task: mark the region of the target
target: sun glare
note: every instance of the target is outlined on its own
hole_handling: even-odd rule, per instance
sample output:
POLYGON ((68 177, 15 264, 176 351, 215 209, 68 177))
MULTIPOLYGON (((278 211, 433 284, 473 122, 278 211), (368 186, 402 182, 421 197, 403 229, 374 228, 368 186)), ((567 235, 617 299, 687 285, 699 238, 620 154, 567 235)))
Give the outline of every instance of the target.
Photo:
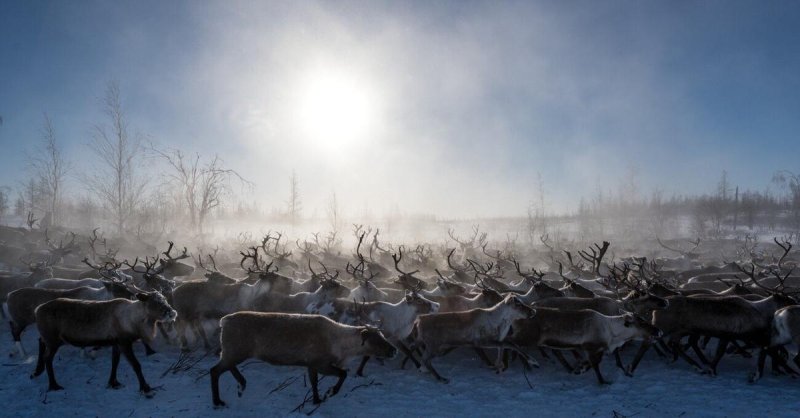
POLYGON ((307 138, 316 144, 325 145, 331 148, 339 147, 363 140, 368 132, 372 117, 371 100, 368 87, 357 79, 349 75, 333 71, 311 73, 302 85, 298 112, 299 122, 302 131, 307 138))

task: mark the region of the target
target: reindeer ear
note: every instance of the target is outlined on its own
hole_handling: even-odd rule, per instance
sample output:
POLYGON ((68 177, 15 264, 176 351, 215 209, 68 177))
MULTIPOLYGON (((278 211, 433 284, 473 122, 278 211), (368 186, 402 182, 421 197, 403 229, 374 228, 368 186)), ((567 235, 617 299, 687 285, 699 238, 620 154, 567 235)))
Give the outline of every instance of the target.
POLYGON ((369 332, 368 328, 365 327, 361 332, 361 337, 362 341, 361 345, 364 346, 369 332))
POLYGON ((136 295, 137 299, 141 301, 145 301, 149 300, 149 296, 150 297, 147 293, 137 293, 136 295))

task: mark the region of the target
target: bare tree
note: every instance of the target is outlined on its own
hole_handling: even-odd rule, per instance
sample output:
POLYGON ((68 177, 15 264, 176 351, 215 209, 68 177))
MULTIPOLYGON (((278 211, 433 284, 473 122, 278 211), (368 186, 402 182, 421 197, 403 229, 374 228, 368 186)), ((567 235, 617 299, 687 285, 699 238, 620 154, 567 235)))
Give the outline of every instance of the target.
POLYGON ((243 183, 249 183, 234 170, 223 168, 221 159, 216 155, 205 163, 201 162, 201 156, 198 152, 192 157, 188 157, 179 150, 170 150, 162 151, 152 147, 153 151, 170 165, 173 170, 169 176, 175 184, 188 210, 192 228, 202 233, 205 222, 210 212, 220 205, 222 197, 230 190, 230 179, 237 179, 243 183))
POLYGON ((527 225, 526 223, 529 244, 532 246, 537 242, 537 237, 547 233, 547 229, 545 209, 545 199, 544 186, 541 173, 537 172, 536 179, 536 187, 534 199, 529 205, 527 211, 527 225))
POLYGON ((327 214, 330 227, 332 232, 338 232, 341 224, 341 215, 339 206, 337 196, 335 192, 333 192, 330 197, 328 202, 327 209, 327 214))
POLYGON ((0 222, 7 212, 10 207, 10 195, 9 197, 10 189, 6 186, 0 186, 0 222))
POLYGON ((302 203, 300 199, 299 188, 299 182, 295 171, 293 169, 290 181, 290 194, 289 199, 287 202, 287 211, 291 221, 291 224, 294 226, 301 214, 302 208, 302 203))
POLYGON ((796 231, 800 231, 800 175, 787 170, 782 170, 777 172, 773 176, 772 181, 782 188, 788 189, 788 196, 791 213, 791 218, 792 228, 796 231))
POLYGON ((93 127, 92 138, 90 148, 97 158, 97 163, 92 173, 85 176, 86 186, 99 200, 112 219, 118 234, 122 234, 128 221, 141 203, 146 182, 138 173, 138 164, 143 151, 141 134, 130 134, 126 117, 122 107, 119 87, 116 82, 110 82, 107 88, 101 103, 111 125, 98 124, 93 127))
POLYGON ((70 163, 64 159, 62 152, 56 140, 55 130, 48 115, 44 114, 42 133, 43 142, 33 153, 28 155, 29 165, 33 175, 38 181, 39 187, 47 206, 46 210, 50 212, 50 223, 55 224, 60 223, 60 207, 66 177, 71 168, 70 163))

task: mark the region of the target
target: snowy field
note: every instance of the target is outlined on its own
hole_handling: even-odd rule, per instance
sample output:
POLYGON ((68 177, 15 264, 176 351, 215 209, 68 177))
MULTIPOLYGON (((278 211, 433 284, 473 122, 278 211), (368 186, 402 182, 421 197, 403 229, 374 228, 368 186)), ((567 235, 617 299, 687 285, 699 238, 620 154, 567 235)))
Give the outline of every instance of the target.
MULTIPOLYGON (((309 390, 305 383, 303 368, 275 367, 254 361, 243 363, 242 371, 249 383, 242 398, 236 397, 236 385, 230 374, 223 375, 220 382, 222 398, 229 404, 227 408, 216 410, 211 406, 209 378, 204 374, 216 360, 211 354, 187 371, 162 375, 178 358, 177 348, 157 345, 158 354, 145 358, 141 344, 135 347, 149 384, 160 388, 154 398, 148 399, 138 394, 135 376, 125 360, 120 361, 119 380, 126 386, 118 390, 106 389, 110 365, 110 351, 104 348, 93 361, 72 347, 62 347, 54 363, 57 379, 66 390, 48 393, 46 373, 34 380, 29 379, 35 358, 24 364, 6 356, 13 349, 7 327, 3 327, 2 352, 6 358, 0 378, 0 415, 12 417, 44 416, 115 417, 141 416, 164 417, 182 416, 239 417, 265 416, 374 417, 381 415, 407 417, 566 416, 595 417, 688 417, 707 416, 730 417, 797 417, 800 413, 800 381, 768 373, 755 385, 746 383, 752 360, 735 357, 724 357, 716 378, 698 374, 684 363, 667 364, 652 353, 643 361, 633 378, 626 377, 614 365, 613 358, 605 358, 601 367, 612 385, 599 387, 592 372, 577 376, 566 374, 558 365, 538 357, 543 367, 527 373, 528 383, 519 363, 501 375, 484 367, 470 350, 461 350, 434 361, 441 373, 452 380, 449 384, 436 383, 429 375, 413 370, 399 370, 399 358, 382 366, 374 362, 368 364, 365 377, 348 377, 339 395, 330 398, 317 409, 309 402, 297 410, 309 390)), ((36 330, 30 328, 22 339, 30 352, 36 347, 36 330)), ((320 382, 321 393, 334 382, 329 376, 320 382)), ((634 353, 629 348, 624 357, 627 362, 634 353)))

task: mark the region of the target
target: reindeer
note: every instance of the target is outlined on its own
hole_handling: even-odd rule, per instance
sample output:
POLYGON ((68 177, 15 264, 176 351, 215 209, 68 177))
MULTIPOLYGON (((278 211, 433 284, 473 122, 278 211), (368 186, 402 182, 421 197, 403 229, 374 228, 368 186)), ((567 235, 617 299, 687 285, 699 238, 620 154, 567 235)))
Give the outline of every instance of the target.
POLYGON ((211 319, 217 320, 225 315, 242 310, 250 309, 254 301, 262 295, 269 293, 286 293, 291 287, 291 279, 275 274, 271 269, 272 263, 264 266, 258 253, 258 247, 251 247, 247 253, 242 252, 241 267, 251 273, 257 273, 259 278, 254 284, 239 282, 231 284, 221 284, 213 282, 187 282, 180 285, 173 291, 174 305, 180 319, 176 323, 176 327, 181 339, 181 346, 183 350, 188 350, 188 342, 185 335, 187 326, 191 326, 196 336, 202 338, 205 349, 211 348, 201 323, 202 320, 211 319), (245 267, 244 262, 252 259, 252 267, 245 267))
POLYGON ((114 262, 107 262, 103 265, 95 265, 90 262, 88 258, 84 258, 83 263, 89 266, 94 273, 94 277, 99 274, 100 278, 89 278, 75 280, 71 279, 55 278, 44 279, 36 283, 33 287, 42 289, 63 290, 74 289, 80 287, 91 287, 99 289, 105 287, 104 281, 116 281, 125 282, 130 281, 131 277, 120 270, 122 263, 114 262))
POLYGON ((486 243, 487 233, 480 233, 480 226, 475 224, 472 228, 473 234, 468 240, 462 240, 456 237, 453 229, 448 229, 447 233, 449 237, 459 245, 464 258, 476 258, 477 254, 476 247, 481 247, 486 243))
POLYGON ((141 366, 133 352, 132 343, 140 339, 150 341, 155 335, 157 322, 174 322, 176 313, 161 294, 157 292, 136 294, 136 302, 125 299, 113 299, 109 301, 88 301, 69 299, 56 299, 45 303, 36 308, 35 317, 40 336, 37 366, 31 377, 38 377, 46 368, 49 381, 49 391, 64 389, 56 381, 53 368, 53 360, 59 348, 65 343, 79 347, 96 346, 112 346, 112 365, 108 385, 112 390, 122 387, 116 376, 120 353, 125 356, 139 379, 139 391, 149 398, 155 394, 147 383, 142 373, 141 366))
MULTIPOLYGON (((631 314, 607 316, 593 310, 564 311, 557 309, 536 307, 536 317, 525 319, 519 319, 513 322, 509 342, 521 347, 545 347, 558 350, 584 350, 600 384, 609 384, 602 375, 599 366, 604 353, 613 352, 632 339, 649 339, 655 337, 660 337, 661 333, 657 328, 631 314)), ((617 365, 624 370, 620 358, 616 355, 617 365)), ((558 353, 559 362, 567 363, 558 353)))
MULTIPOLYGON (((703 370, 701 366, 685 353, 679 342, 684 335, 691 335, 690 344, 701 361, 708 366, 705 372, 716 376, 716 368, 730 341, 740 340, 751 343, 760 348, 757 370, 751 376, 750 381, 755 382, 761 375, 766 354, 770 354, 774 361, 779 361, 779 367, 789 368, 769 346, 771 325, 775 312, 780 308, 796 304, 795 300, 781 293, 775 288, 769 290, 773 295, 758 301, 750 301, 738 296, 718 297, 703 297, 672 296, 667 298, 669 304, 668 308, 653 312, 652 323, 670 337, 669 345, 676 357, 679 356, 699 370, 703 370), (720 338, 714 358, 709 362, 697 345, 698 336, 707 336, 720 338)), ((643 345, 630 367, 632 373, 646 350, 643 345)))
POLYGON ((151 261, 147 256, 142 263, 144 270, 136 270, 140 260, 137 257, 131 265, 126 259, 123 263, 129 267, 134 272, 141 275, 144 280, 145 286, 140 286, 143 288, 158 291, 166 297, 169 302, 172 302, 174 290, 176 286, 176 281, 166 278, 163 274, 166 268, 165 264, 161 263, 156 267, 157 261, 154 257, 151 261))
POLYGON ((107 239, 101 235, 97 235, 100 228, 94 228, 92 231, 92 235, 89 239, 89 246, 92 253, 92 259, 96 262, 100 263, 115 262, 119 249, 110 248, 108 245, 107 239), (96 244, 99 242, 103 247, 103 252, 98 251, 96 244))
POLYGON ((503 296, 495 290, 484 286, 479 285, 482 292, 471 298, 459 295, 450 296, 446 296, 436 299, 440 305, 439 312, 444 313, 466 311, 479 308, 488 308, 494 306, 503 300, 503 296))
POLYGON ((170 254, 174 246, 174 241, 168 241, 168 249, 162 253, 164 257, 159 258, 160 265, 159 270, 161 275, 171 280, 179 276, 190 276, 193 272, 195 268, 190 265, 185 264, 179 261, 191 257, 188 253, 186 247, 184 247, 182 253, 175 257, 170 254))
POLYGON ((377 329, 366 327, 357 327, 340 324, 320 315, 244 312, 240 312, 224 316, 220 322, 221 331, 220 338, 221 350, 219 362, 212 367, 210 371, 213 405, 218 408, 226 405, 219 396, 219 376, 229 370, 238 382, 238 395, 242 394, 246 386, 246 380, 236 366, 248 358, 257 358, 273 365, 289 365, 307 367, 312 390, 314 404, 322 403, 318 389, 318 374, 337 376, 338 380, 328 393, 333 396, 339 392, 347 376, 345 366, 350 359, 363 356, 394 357, 397 350, 377 329))
POLYGON ((209 283, 224 284, 232 284, 249 279, 246 277, 242 279, 235 279, 218 270, 215 260, 211 254, 206 255, 212 268, 205 267, 207 266, 203 261, 202 253, 199 253, 196 262, 197 266, 205 270, 204 276, 209 283))
POLYGON ((108 300, 116 298, 130 298, 133 294, 130 289, 125 286, 119 281, 110 281, 103 280, 103 288, 79 287, 66 290, 58 290, 43 288, 23 288, 10 292, 7 297, 7 303, 10 319, 10 325, 12 336, 19 354, 24 358, 27 354, 21 343, 21 335, 27 326, 36 322, 34 310, 41 304, 59 298, 64 298, 84 300, 108 300))
MULTIPOLYGON (((800 306, 795 305, 784 307, 776 311, 772 321, 771 335, 770 342, 770 347, 774 349, 791 343, 800 346, 800 306)), ((800 352, 798 352, 793 359, 796 366, 800 367, 800 352)))
POLYGON ((19 274, 11 276, 0 276, 0 303, 5 303, 8 292, 27 287, 33 287, 38 282, 42 280, 52 278, 52 270, 46 262, 38 263, 28 262, 20 260, 27 265, 30 271, 28 274, 19 274))
MULTIPOLYGON (((422 363, 429 372, 440 382, 448 383, 449 379, 442 377, 434 368, 431 362, 432 358, 444 354, 448 349, 465 346, 469 346, 480 349, 489 347, 498 348, 507 348, 517 351, 527 360, 529 365, 537 365, 534 361, 520 351, 515 344, 506 342, 506 338, 511 328, 512 322, 517 319, 533 317, 536 312, 513 295, 509 295, 496 305, 490 308, 474 309, 468 311, 420 315, 414 325, 412 335, 416 346, 422 349, 422 363)), ((498 362, 497 367, 499 371, 503 366, 498 362)))
MULTIPOLYGON (((377 326, 384 334, 388 340, 419 367, 420 365, 404 342, 409 336, 416 318, 420 315, 438 312, 439 304, 430 300, 415 292, 407 292, 404 298, 397 303, 381 302, 361 302, 338 299, 325 304, 314 312, 325 315, 338 322, 352 325, 361 324, 369 324, 377 326)), ((357 376, 363 376, 363 370, 370 357, 365 355, 357 371, 357 376)))
POLYGON ((268 233, 266 237, 262 241, 262 248, 265 254, 271 257, 276 266, 280 269, 285 269, 289 268, 293 270, 297 270, 299 266, 295 262, 291 260, 292 251, 287 251, 286 248, 280 249, 280 241, 284 235, 278 232, 276 237, 271 237, 271 233, 268 233), (274 240, 274 244, 270 245, 270 240, 274 240))
POLYGON ((48 247, 49 247, 51 264, 57 264, 63 261, 64 257, 74 252, 77 248, 75 241, 76 235, 71 232, 64 235, 66 236, 70 236, 70 241, 65 245, 63 239, 59 241, 59 245, 55 245, 49 237, 47 228, 45 230, 45 240, 48 247))
POLYGON ((357 285, 349 294, 348 299, 353 299, 367 301, 371 302, 376 301, 385 301, 389 299, 390 295, 385 291, 380 289, 375 285, 373 280, 379 273, 370 269, 368 277, 366 273, 367 267, 365 257, 361 254, 360 249, 366 233, 362 233, 358 238, 358 243, 356 249, 356 255, 359 261, 355 266, 348 262, 346 266, 346 270, 353 278, 357 285))
POLYGON ((420 294, 427 297, 436 298, 450 296, 465 296, 468 292, 467 287, 445 277, 438 269, 434 269, 438 276, 436 279, 437 285, 435 289, 429 291, 427 290, 421 290, 420 294))
POLYGON ((403 289, 417 291, 427 289, 428 285, 422 280, 414 276, 414 274, 419 272, 419 270, 415 270, 410 272, 405 272, 400 269, 399 263, 401 262, 403 255, 402 245, 398 250, 398 254, 392 254, 392 258, 395 266, 395 270, 400 274, 394 283, 400 285, 403 289))
POLYGON ((337 275, 326 278, 320 281, 320 287, 314 292, 304 292, 288 295, 284 295, 269 293, 261 295, 254 300, 252 304, 252 310, 262 312, 301 313, 310 313, 315 310, 318 306, 326 303, 332 300, 345 297, 350 294, 350 290, 341 284, 336 280, 338 276, 338 271, 337 275))

